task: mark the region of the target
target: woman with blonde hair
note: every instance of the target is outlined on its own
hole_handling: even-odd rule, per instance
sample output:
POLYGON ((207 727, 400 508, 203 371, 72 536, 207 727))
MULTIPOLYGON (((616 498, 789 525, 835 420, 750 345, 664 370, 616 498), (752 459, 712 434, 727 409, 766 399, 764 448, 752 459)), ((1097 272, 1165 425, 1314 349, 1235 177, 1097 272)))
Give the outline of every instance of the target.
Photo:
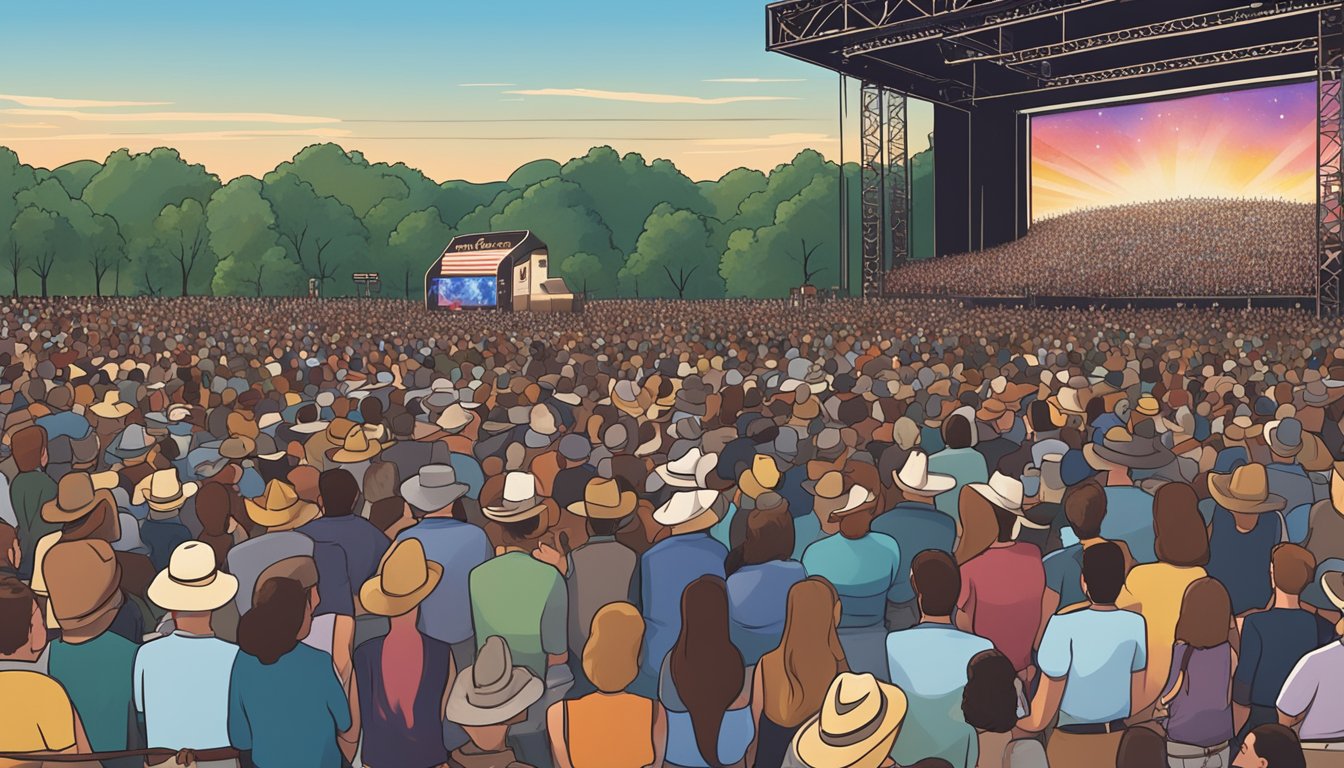
POLYGON ((815 576, 797 583, 789 590, 784 631, 779 646, 762 657, 753 674, 752 714, 757 726, 757 736, 753 749, 756 760, 747 762, 760 768, 780 768, 788 754, 792 740, 799 728, 818 713, 832 682, 838 674, 849 670, 837 631, 841 610, 838 593, 827 580, 815 576))
POLYGON ((556 768, 637 768, 662 764, 667 732, 666 712, 660 703, 628 692, 627 688, 637 675, 644 632, 644 621, 636 608, 627 602, 614 602, 601 607, 592 619, 590 636, 583 650, 582 663, 585 674, 598 690, 581 698, 553 703, 547 711, 547 726, 556 768))

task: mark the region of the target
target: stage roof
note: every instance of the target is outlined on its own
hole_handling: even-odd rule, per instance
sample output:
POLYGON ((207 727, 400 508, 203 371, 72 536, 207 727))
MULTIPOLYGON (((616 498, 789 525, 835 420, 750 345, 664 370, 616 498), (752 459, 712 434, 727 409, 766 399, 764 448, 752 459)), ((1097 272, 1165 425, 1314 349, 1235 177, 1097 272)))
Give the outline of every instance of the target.
POLYGON ((784 0, 767 5, 767 48, 848 75, 880 84, 917 97, 957 107, 1031 109, 1084 101, 1117 99, 1158 91, 1181 90, 1310 74, 1317 70, 1319 10, 1341 7, 1339 0, 1285 0, 1281 2, 1213 2, 1209 0, 784 0))

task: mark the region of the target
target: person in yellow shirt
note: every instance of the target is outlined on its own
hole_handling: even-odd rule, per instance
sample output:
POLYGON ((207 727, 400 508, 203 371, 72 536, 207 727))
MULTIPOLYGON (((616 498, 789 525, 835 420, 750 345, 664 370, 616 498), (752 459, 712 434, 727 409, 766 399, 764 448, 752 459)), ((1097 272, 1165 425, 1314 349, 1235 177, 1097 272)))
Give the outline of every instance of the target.
MULTIPOLYGON (((59 683, 45 674, 40 663, 46 643, 45 622, 34 595, 27 585, 12 577, 0 578, 0 693, 0 753, 86 753, 91 751, 81 723, 67 693, 59 683)), ((0 768, 26 765, 26 761, 0 759, 0 768)))
POLYGON ((1198 499, 1192 487, 1186 484, 1173 482, 1164 485, 1155 493, 1153 515, 1155 550, 1158 562, 1136 566, 1129 572, 1117 607, 1140 613, 1146 621, 1148 664, 1140 686, 1132 695, 1133 712, 1143 713, 1150 709, 1161 693, 1169 670, 1175 631, 1185 591, 1189 584, 1207 575, 1204 567, 1209 561, 1208 533, 1198 509, 1198 499))

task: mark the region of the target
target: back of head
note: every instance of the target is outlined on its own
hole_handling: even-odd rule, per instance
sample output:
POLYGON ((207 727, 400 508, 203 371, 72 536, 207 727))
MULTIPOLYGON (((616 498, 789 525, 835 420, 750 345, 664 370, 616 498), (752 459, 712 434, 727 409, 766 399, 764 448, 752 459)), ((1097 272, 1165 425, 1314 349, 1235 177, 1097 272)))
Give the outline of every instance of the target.
POLYGON ((1101 542, 1086 548, 1083 553, 1082 564, 1082 575, 1088 597, 1095 605, 1114 605, 1122 589, 1125 578, 1125 557, 1120 547, 1112 542, 1101 542))
POLYGON ((697 747, 713 766, 717 764, 719 733, 724 715, 743 687, 745 670, 741 654, 731 641, 729 634, 728 601, 724 580, 714 576, 700 576, 684 589, 681 603, 682 625, 680 634, 670 654, 670 673, 678 694, 689 711, 697 747))
POLYGON ((1298 597, 1311 583, 1314 578, 1317 563, 1311 552, 1298 544, 1288 543, 1280 543, 1273 548, 1271 558, 1271 565, 1274 586, 1284 593, 1298 597))
POLYGON ((30 425, 19 430, 11 436, 11 451, 17 468, 22 472, 34 471, 42 468, 47 447, 47 436, 44 428, 34 425, 30 425))
POLYGON ((795 540, 795 534, 792 517, 785 502, 772 494, 775 499, 779 499, 780 503, 769 507, 757 506, 748 513, 746 523, 745 538, 743 542, 743 561, 745 565, 760 564, 776 560, 788 560, 793 552, 795 540))
POLYGON ((1153 509, 1155 542, 1154 546, 1157 557, 1162 562, 1182 567, 1205 566, 1209 560, 1208 534, 1203 518, 1198 509, 1198 499, 1193 488, 1183 482, 1169 482, 1160 487, 1154 497, 1153 509))
POLYGON ((956 414, 948 417, 943 425, 943 439, 948 448, 969 448, 972 444, 972 425, 962 414, 956 414))
POLYGON ((1120 740, 1116 760, 1116 768, 1151 768, 1151 766, 1162 766, 1167 764, 1167 755, 1166 740, 1157 730, 1146 727, 1134 727, 1126 730, 1120 740))
POLYGON ((255 657, 266 665, 272 664, 296 647, 300 639, 299 634, 304 622, 308 593, 298 580, 283 577, 269 578, 259 585, 252 608, 240 618, 237 633, 238 644, 241 650, 255 657))
POLYGON ((1252 730, 1248 737, 1248 743, 1253 736, 1253 744, 1247 744, 1264 761, 1267 768, 1305 768, 1306 764, 1304 754, 1297 735, 1291 728, 1278 724, 1267 724, 1259 726, 1252 730))
POLYGON ((1107 511, 1107 504, 1104 489, 1095 483, 1088 482, 1069 489, 1066 493, 1063 501, 1066 517, 1073 528, 1076 536, 1081 540, 1096 538, 1100 537, 1100 530, 1107 511))
POLYGON ((12 526, 4 522, 0 522, 0 565, 6 566, 17 569, 20 564, 17 562, 11 562, 11 551, 18 541, 17 530, 12 526))
POLYGON ((1000 529, 998 517, 993 505, 981 495, 969 487, 962 487, 958 501, 959 514, 962 530, 956 545, 955 557, 959 564, 963 564, 986 550, 999 539, 1000 529))
POLYGON ((771 682, 763 709, 771 720, 784 727, 794 727, 817 713, 845 655, 836 628, 839 599, 834 587, 823 578, 814 576, 793 585, 788 594, 785 627, 778 650, 770 654, 765 673, 771 675, 782 672, 782 680, 771 682))
POLYGON ((31 641, 30 635, 33 623, 32 618, 35 601, 35 597, 28 585, 13 577, 0 578, 0 656, 12 656, 31 641))
POLYGON ((911 565, 911 581, 921 611, 924 615, 938 618, 951 616, 960 595, 961 581, 959 568, 955 560, 947 553, 937 550, 924 550, 915 556, 911 565))
POLYGON ((348 516, 353 512, 360 490, 357 482, 350 472, 342 468, 333 468, 321 473, 318 484, 324 515, 328 517, 348 516))
POLYGON ((622 601, 604 605, 593 617, 590 636, 583 650, 582 663, 586 675, 598 690, 608 694, 624 690, 635 678, 638 672, 645 625, 642 616, 633 605, 622 601))
POLYGON ((1228 642, 1229 628, 1232 622, 1232 608, 1227 590, 1216 578, 1204 577, 1191 582, 1184 592, 1174 639, 1197 649, 1212 648, 1228 642))
POLYGON ((963 690, 961 709, 966 723, 979 730, 997 733, 1008 733, 1017 724, 1018 678, 1013 663, 997 649, 978 653, 970 660, 967 670, 967 683, 963 690))
POLYGON ((369 521, 381 531, 386 532, 402 518, 405 512, 406 502, 399 496, 393 496, 381 499, 372 503, 369 514, 369 521))

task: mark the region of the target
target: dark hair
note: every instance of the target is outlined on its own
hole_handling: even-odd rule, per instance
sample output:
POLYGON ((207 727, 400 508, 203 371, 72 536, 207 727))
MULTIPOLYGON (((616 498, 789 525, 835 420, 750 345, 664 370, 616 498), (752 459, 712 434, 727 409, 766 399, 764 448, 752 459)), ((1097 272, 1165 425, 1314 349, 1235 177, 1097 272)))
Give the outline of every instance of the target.
POLYGON ((1098 484, 1088 482, 1072 488, 1066 493, 1063 501, 1066 517, 1078 539, 1090 539, 1099 537, 1102 524, 1107 512, 1107 503, 1104 491, 1098 484))
POLYGON ((1255 737, 1253 749, 1255 754, 1266 761, 1268 768, 1305 768, 1306 762, 1297 734, 1289 728, 1276 723, 1258 726, 1249 733, 1255 737))
POLYGON ((13 544, 17 539, 17 532, 15 528, 7 523, 0 521, 0 562, 14 568, 18 567, 19 563, 9 562, 9 553, 13 544))
POLYGON ((15 653, 31 640, 32 613, 36 597, 28 585, 13 577, 0 578, 0 653, 7 656, 15 653))
POLYGON ((529 540, 543 531, 545 527, 543 517, 547 514, 544 510, 542 513, 519 521, 498 523, 506 539, 512 543, 521 543, 529 540))
POLYGON ((966 723, 979 730, 1001 733, 1010 732, 1017 725, 1017 673, 1012 662, 998 650, 986 650, 972 657, 967 668, 967 683, 963 689, 961 709, 966 723))
POLYGON ((379 424, 383 418, 384 412, 382 403, 377 397, 366 397, 361 400, 359 410, 364 423, 367 424, 379 424))
POLYGON ((757 507, 749 511, 746 517, 745 537, 741 545, 730 551, 726 565, 726 571, 730 575, 745 565, 755 565, 778 560, 789 560, 794 549, 795 535, 792 516, 785 505, 768 508, 757 507))
POLYGON ((324 516, 329 517, 347 516, 352 514, 360 492, 358 483, 350 472, 343 468, 332 468, 321 473, 318 483, 324 516))
POLYGON ((997 541, 1001 543, 1012 542, 1017 528, 1017 515, 1010 511, 1004 509, 990 501, 990 505, 993 510, 998 528, 997 541))
POLYGON ((1216 578, 1204 577, 1190 583, 1184 592, 1174 636, 1176 641, 1185 643, 1195 649, 1213 648, 1228 642, 1229 630, 1232 624, 1232 611, 1230 598, 1226 589, 1216 578))
POLYGON ((926 757, 910 765, 909 768, 952 768, 952 764, 945 759, 933 757, 926 757))
POLYGON ((370 508, 369 519, 380 531, 387 532, 390 527, 403 517, 406 503, 401 497, 393 495, 373 503, 370 508))
POLYGON ((1139 726, 1126 729, 1120 740, 1116 757, 1116 768, 1149 768, 1167 765, 1167 754, 1166 739, 1157 731, 1151 728, 1139 726))
POLYGON ((591 535, 598 536, 614 536, 620 529, 624 519, 608 519, 588 517, 586 520, 588 529, 591 535))
POLYGON ((259 588, 254 606, 239 619, 237 634, 239 648, 267 665, 273 664, 296 647, 300 639, 299 634, 304 622, 308 593, 297 580, 284 577, 274 577, 266 580, 259 588))
POLYGON ((961 413, 947 417, 943 424, 943 439, 948 448, 966 448, 971 447, 972 439, 971 424, 961 413))
POLYGON ((921 611, 926 615, 938 617, 950 616, 955 608, 960 595, 961 581, 959 567, 953 558, 946 552, 930 549, 916 553, 911 565, 911 582, 921 611))
POLYGON ((731 641, 729 633, 728 602, 725 582, 716 576, 706 575, 693 580, 683 591, 681 602, 681 631, 670 653, 669 662, 672 681, 690 716, 696 744, 703 760, 713 768, 721 768, 718 758, 719 733, 724 715, 743 689, 745 670, 741 654, 731 641))
POLYGON ((1185 483, 1171 482, 1165 484, 1155 492, 1153 504, 1153 522, 1155 541, 1154 547, 1157 558, 1161 561, 1176 566, 1186 567, 1207 565, 1209 561, 1209 549, 1208 534, 1203 518, 1198 509, 1198 498, 1193 488, 1185 483))
POLYGON ((42 468, 42 459, 47 447, 47 436, 44 428, 36 425, 31 425, 21 428, 11 436, 11 450, 16 466, 20 472, 36 471, 42 468))
POLYGON ((1125 580, 1125 560, 1123 552, 1118 545, 1112 542, 1100 542, 1084 549, 1082 561, 1082 575, 1085 582, 1088 596, 1093 603, 1101 605, 1113 605, 1120 594, 1125 580))
POLYGON ((1298 544, 1288 543, 1280 543, 1273 548, 1271 558, 1273 573, 1273 582, 1278 589, 1290 595, 1300 595, 1313 580, 1317 564, 1311 552, 1298 544))
POLYGON ((1053 423, 1051 417, 1051 408, 1048 401, 1039 399, 1031 401, 1027 411, 1027 419, 1036 432, 1052 431, 1058 429, 1053 423))

